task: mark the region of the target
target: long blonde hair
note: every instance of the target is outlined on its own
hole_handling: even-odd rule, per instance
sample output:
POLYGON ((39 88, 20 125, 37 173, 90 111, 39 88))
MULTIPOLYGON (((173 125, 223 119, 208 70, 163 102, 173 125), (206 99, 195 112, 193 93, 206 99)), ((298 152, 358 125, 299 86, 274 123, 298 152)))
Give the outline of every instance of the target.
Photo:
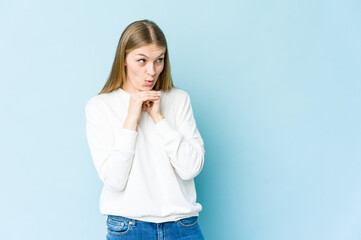
POLYGON ((118 45, 113 63, 111 72, 105 85, 99 94, 108 93, 118 88, 122 88, 126 78, 126 73, 124 65, 126 54, 137 48, 145 46, 149 44, 154 44, 160 47, 165 47, 164 67, 153 89, 156 90, 161 90, 165 92, 174 87, 172 80, 170 66, 169 53, 165 36, 161 29, 153 21, 147 20, 140 20, 132 23, 126 27, 121 36, 118 45))

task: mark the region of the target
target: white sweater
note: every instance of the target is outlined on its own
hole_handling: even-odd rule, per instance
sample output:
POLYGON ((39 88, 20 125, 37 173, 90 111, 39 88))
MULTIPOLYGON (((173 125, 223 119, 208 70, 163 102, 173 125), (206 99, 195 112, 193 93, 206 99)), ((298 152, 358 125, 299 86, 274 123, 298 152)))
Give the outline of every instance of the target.
POLYGON ((148 113, 142 110, 138 125, 137 131, 122 128, 127 115, 130 98, 130 94, 119 88, 110 93, 106 93, 94 96, 87 103, 85 108, 86 120, 86 133, 92 159, 99 177, 104 183, 100 199, 100 213, 104 215, 116 215, 144 221, 159 223, 169 221, 173 221, 192 216, 198 216, 203 207, 196 200, 196 193, 194 178, 199 174, 203 167, 205 150, 203 141, 196 125, 189 96, 183 89, 173 88, 167 92, 163 92, 160 99, 161 103, 161 110, 165 118, 156 124, 148 113))

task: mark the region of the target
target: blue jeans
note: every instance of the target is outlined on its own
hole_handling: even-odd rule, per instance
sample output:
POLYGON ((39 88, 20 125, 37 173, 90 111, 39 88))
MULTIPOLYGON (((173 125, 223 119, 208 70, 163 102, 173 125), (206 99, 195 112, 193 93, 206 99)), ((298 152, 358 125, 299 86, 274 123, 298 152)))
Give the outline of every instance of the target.
POLYGON ((204 240, 201 230, 198 224, 198 218, 197 216, 181 219, 177 221, 166 222, 162 223, 155 223, 136 220, 120 216, 108 215, 107 218, 107 231, 106 240, 121 240, 125 239, 130 240, 204 240))

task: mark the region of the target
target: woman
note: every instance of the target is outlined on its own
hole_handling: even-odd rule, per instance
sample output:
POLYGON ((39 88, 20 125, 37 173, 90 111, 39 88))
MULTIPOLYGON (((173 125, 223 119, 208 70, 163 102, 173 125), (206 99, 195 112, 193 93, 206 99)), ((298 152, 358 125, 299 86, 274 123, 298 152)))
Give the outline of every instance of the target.
POLYGON ((196 193, 194 179, 202 170, 204 161, 204 144, 195 122, 189 96, 184 90, 174 87, 171 78, 169 55, 166 39, 160 28, 153 21, 144 20, 131 23, 123 32, 118 45, 110 76, 101 92, 86 103, 86 132, 92 159, 98 174, 104 184, 100 199, 100 212, 107 217, 107 239, 204 239, 197 221, 202 207, 196 200, 196 193))

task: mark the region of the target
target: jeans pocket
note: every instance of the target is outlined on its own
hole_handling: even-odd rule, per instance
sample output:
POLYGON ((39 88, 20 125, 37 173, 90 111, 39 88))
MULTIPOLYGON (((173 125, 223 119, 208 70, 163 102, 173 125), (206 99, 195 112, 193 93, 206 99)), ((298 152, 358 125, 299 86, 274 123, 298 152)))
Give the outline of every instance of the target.
POLYGON ((183 227, 187 227, 187 228, 196 226, 198 222, 198 216, 192 216, 192 217, 181 219, 176 222, 183 227))
POLYGON ((130 231, 132 227, 127 219, 117 216, 108 215, 107 220, 107 232, 112 235, 121 235, 128 234, 130 231))

